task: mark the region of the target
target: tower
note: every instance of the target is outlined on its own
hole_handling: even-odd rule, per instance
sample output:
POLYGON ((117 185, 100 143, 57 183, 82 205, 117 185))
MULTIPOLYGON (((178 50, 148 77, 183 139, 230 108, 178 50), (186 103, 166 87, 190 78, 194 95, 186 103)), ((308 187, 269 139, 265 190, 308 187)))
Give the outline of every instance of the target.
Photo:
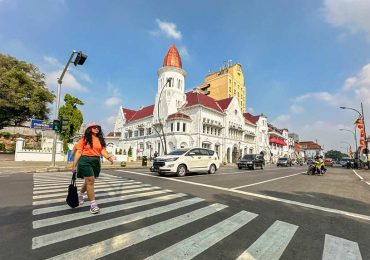
POLYGON ((181 58, 177 49, 173 43, 169 49, 164 59, 163 63, 163 67, 158 70, 158 87, 155 102, 155 106, 153 112, 153 119, 155 124, 160 122, 164 123, 168 115, 175 113, 179 110, 177 109, 184 105, 186 101, 186 96, 184 92, 185 88, 185 82, 186 72, 182 68, 182 63, 181 58))
POLYGON ((204 80, 204 83, 200 86, 198 88, 201 92, 217 100, 224 99, 230 97, 236 97, 238 101, 240 107, 243 112, 247 111, 246 110, 246 88, 241 64, 238 63, 234 64, 231 63, 231 59, 225 63, 225 64, 219 71, 213 72, 207 75, 204 80))

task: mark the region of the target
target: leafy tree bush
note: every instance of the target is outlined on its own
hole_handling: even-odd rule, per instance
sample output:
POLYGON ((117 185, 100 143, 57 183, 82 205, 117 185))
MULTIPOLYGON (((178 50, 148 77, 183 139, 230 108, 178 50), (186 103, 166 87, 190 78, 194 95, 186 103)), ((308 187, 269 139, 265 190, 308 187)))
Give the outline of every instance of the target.
POLYGON ((4 143, 0 143, 0 151, 6 151, 6 148, 4 143))
POLYGON ((132 157, 132 147, 130 146, 128 150, 128 157, 132 157))
POLYGON ((0 54, 0 129, 10 125, 19 125, 33 118, 42 119, 47 119, 50 112, 48 105, 53 102, 55 95, 46 88, 45 75, 34 65, 17 59, 8 55, 0 54))
POLYGON ((0 132, 0 137, 5 137, 3 138, 8 139, 13 135, 11 133, 7 132, 0 132))
POLYGON ((69 151, 68 150, 68 143, 72 142, 73 137, 78 133, 83 121, 83 115, 81 111, 77 108, 77 104, 81 106, 85 104, 82 101, 75 97, 69 94, 66 94, 64 99, 65 103, 64 105, 60 107, 59 112, 59 119, 61 116, 64 120, 68 120, 68 123, 66 127, 66 130, 61 133, 61 135, 63 142, 63 147, 65 152, 69 151))

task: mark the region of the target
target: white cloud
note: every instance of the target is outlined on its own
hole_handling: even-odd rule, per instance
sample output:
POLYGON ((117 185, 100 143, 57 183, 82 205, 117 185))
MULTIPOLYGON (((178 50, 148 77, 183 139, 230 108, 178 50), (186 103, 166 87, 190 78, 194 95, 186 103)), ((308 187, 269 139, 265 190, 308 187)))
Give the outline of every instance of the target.
POLYGON ((290 108, 291 111, 296 114, 302 113, 304 110, 305 109, 301 106, 295 103, 291 105, 290 108))
MULTIPOLYGON (((40 66, 45 71, 49 71, 45 73, 46 75, 46 83, 49 88, 56 88, 57 84, 57 81, 61 74, 64 68, 63 64, 59 62, 59 60, 53 57, 49 56, 44 56, 43 59, 45 63, 40 66)), ((71 71, 73 67, 69 67, 67 71, 64 76, 62 86, 63 89, 68 89, 85 92, 88 90, 83 84, 79 82, 75 75, 78 75, 78 78, 89 83, 93 82, 88 74, 80 71, 71 71)))
POLYGON ((121 104, 122 102, 122 101, 119 97, 113 96, 111 98, 110 96, 107 100, 106 98, 105 105, 109 107, 113 107, 121 104))
POLYGON ((364 32, 366 33, 369 40, 370 40, 370 0, 324 0, 324 12, 326 20, 328 23, 336 27, 342 27, 346 29, 351 33, 364 32))
POLYGON ((348 96, 348 91, 353 91, 355 95, 356 99, 368 104, 370 104, 370 63, 366 65, 365 65, 357 75, 347 78, 342 89, 342 90, 346 92, 342 94, 348 96))
POLYGON ((247 107, 247 112, 251 113, 252 114, 256 113, 255 112, 255 111, 253 107, 247 107))
POLYGON ((115 124, 116 117, 114 116, 109 116, 106 120, 109 125, 112 126, 115 124))
MULTIPOLYGON (((175 23, 168 22, 164 22, 159 19, 156 19, 157 24, 161 32, 167 36, 167 37, 172 38, 179 40, 183 39, 182 38, 182 33, 175 27, 177 27, 175 23)), ((157 34, 156 32, 155 34, 157 34)))
MULTIPOLYGON (((80 91, 85 92, 87 91, 87 88, 80 84, 77 80, 72 74, 67 72, 64 76, 62 84, 62 88, 64 89, 68 89, 80 91)), ((46 74, 46 83, 49 88, 55 88, 57 85, 58 78, 59 78, 62 72, 62 70, 56 70, 58 71, 54 71, 47 73, 46 74)))

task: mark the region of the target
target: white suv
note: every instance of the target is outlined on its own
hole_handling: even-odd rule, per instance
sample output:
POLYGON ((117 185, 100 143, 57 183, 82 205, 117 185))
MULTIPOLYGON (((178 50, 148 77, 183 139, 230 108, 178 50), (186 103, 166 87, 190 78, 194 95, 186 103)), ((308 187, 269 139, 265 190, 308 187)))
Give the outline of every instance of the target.
POLYGON ((151 170, 157 172, 162 175, 167 172, 170 173, 176 173, 177 176, 181 177, 185 176, 189 172, 207 172, 211 174, 215 173, 218 168, 220 167, 220 163, 217 154, 212 150, 207 149, 203 148, 188 148, 186 149, 178 149, 173 151, 167 155, 162 156, 154 159, 153 166, 151 170))

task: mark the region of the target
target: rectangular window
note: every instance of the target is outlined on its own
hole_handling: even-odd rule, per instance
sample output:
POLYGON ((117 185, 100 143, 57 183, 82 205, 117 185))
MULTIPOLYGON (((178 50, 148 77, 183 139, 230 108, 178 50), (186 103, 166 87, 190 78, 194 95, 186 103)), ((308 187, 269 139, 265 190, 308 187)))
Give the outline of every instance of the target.
POLYGON ((140 136, 144 136, 144 129, 140 130, 139 134, 140 136))
POLYGON ((132 136, 132 132, 130 131, 128 134, 130 139, 132 136))
POLYGON ((134 137, 138 137, 138 131, 136 129, 134 132, 134 137))
POLYGON ((177 131, 180 131, 180 124, 181 123, 177 122, 177 131))
POLYGON ((171 132, 173 132, 173 123, 171 123, 171 132))
POLYGON ((186 132, 186 123, 183 123, 183 132, 186 132))

